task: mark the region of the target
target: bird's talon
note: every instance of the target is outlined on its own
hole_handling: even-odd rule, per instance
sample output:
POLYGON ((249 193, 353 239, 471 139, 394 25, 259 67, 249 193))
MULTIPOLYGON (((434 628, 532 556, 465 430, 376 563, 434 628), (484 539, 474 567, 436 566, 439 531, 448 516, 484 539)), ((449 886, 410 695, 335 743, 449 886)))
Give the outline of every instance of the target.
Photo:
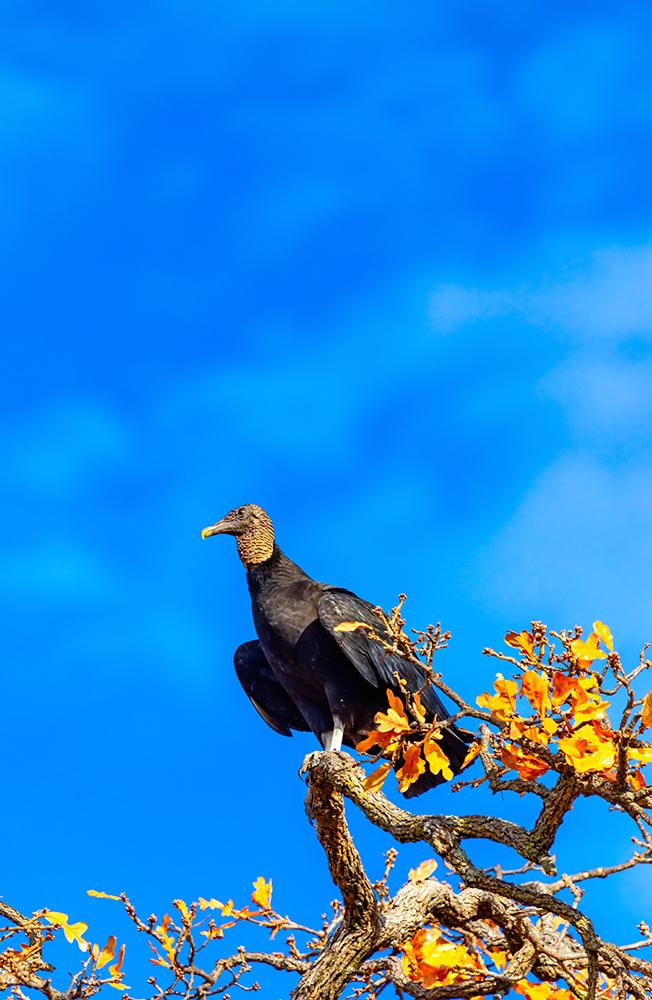
POLYGON ((299 777, 303 778, 308 772, 312 764, 313 759, 318 756, 325 751, 319 750, 317 751, 313 751, 306 755, 301 766, 298 773, 299 777))

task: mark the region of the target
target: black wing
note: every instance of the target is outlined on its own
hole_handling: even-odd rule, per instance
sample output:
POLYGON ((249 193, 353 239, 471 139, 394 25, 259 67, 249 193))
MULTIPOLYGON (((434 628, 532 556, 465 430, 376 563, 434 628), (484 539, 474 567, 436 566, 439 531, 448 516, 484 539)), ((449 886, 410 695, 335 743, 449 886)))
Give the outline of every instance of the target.
POLYGON ((279 734, 292 737, 292 729, 299 731, 311 731, 300 711, 277 679, 257 639, 243 644, 237 649, 234 656, 235 670, 242 686, 258 713, 269 726, 279 734))
MULTIPOLYGON (((343 622, 362 622, 371 626, 379 637, 390 639, 388 633, 372 605, 348 591, 335 589, 325 592, 318 603, 318 612, 321 623, 331 634, 348 658, 366 680, 376 687, 380 684, 398 690, 395 672, 406 680, 410 691, 417 692, 425 682, 424 674, 419 668, 396 655, 386 654, 381 644, 368 636, 368 630, 362 628, 347 632, 338 632, 334 629, 343 622)), ((448 717, 444 707, 431 688, 424 690, 423 704, 434 714, 441 718, 448 717)))
MULTIPOLYGON (((371 625, 378 636, 389 638, 387 631, 372 605, 346 590, 333 589, 325 592, 319 601, 318 612, 320 620, 361 675, 376 687, 381 684, 401 693, 394 673, 405 679, 411 692, 415 693, 421 689, 425 681, 424 673, 418 667, 395 655, 386 654, 380 643, 368 637, 368 630, 362 628, 347 632, 336 632, 335 627, 345 621, 359 621, 371 625)), ((466 755, 466 740, 456 727, 450 726, 444 732, 447 753, 453 753, 454 771, 466 755)), ((450 716, 435 691, 429 686, 422 694, 422 703, 428 712, 437 719, 444 720, 450 716)))

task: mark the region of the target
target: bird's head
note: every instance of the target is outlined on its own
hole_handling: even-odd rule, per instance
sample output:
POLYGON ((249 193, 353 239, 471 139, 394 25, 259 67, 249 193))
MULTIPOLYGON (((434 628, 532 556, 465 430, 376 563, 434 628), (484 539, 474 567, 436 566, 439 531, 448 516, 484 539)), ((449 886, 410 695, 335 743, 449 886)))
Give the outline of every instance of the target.
POLYGON ((274 550, 274 532, 271 520, 262 508, 254 504, 247 504, 231 510, 224 518, 201 531, 202 538, 220 534, 229 534, 235 536, 240 557, 245 566, 262 562, 270 558, 274 550))

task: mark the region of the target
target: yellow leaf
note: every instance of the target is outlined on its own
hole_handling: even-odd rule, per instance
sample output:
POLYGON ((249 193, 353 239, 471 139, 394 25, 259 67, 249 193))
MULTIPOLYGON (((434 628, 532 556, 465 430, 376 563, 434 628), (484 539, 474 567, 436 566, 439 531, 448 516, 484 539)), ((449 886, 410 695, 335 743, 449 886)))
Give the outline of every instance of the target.
POLYGON ((555 985, 549 982, 535 983, 522 979, 512 986, 512 989, 521 994, 530 1000, 573 1000, 573 994, 568 990, 559 988, 555 985))
POLYGON ((497 693, 494 697, 485 692, 475 699, 479 706, 486 706, 496 718, 506 721, 512 716, 515 710, 516 696, 518 685, 515 681, 507 680, 499 673, 493 686, 497 693))
POLYGON ((80 950, 84 952, 90 948, 90 943, 83 938, 83 933, 88 929, 88 925, 82 922, 78 922, 74 924, 68 924, 68 918, 67 914, 53 911, 46 911, 43 915, 50 923, 61 927, 68 942, 77 941, 80 950))
POLYGON ((585 667, 589 667, 595 658, 606 658, 607 654, 598 647, 598 635, 593 631, 585 642, 579 639, 573 641, 571 647, 574 654, 578 657, 580 664, 585 667))
POLYGON ((364 787, 366 791, 379 792, 391 768, 391 763, 384 763, 367 777, 364 782, 364 787))
POLYGON ((388 713, 378 712, 374 720, 380 732, 400 733, 410 731, 410 725, 407 718, 404 705, 401 699, 394 694, 389 688, 386 692, 389 706, 388 713))
POLYGON ((639 748, 634 748, 632 747, 628 748, 628 757, 631 759, 638 760, 642 765, 652 761, 652 745, 651 747, 639 748))
POLYGON ((643 703, 641 715, 641 725, 643 729, 648 728, 652 725, 652 690, 645 698, 643 703))
POLYGON ((428 859, 419 864, 416 869, 410 869, 408 877, 410 881, 414 881, 416 882, 425 880, 435 871, 438 866, 438 862, 434 859, 428 859))
POLYGON ((576 723, 581 724, 592 720, 601 718, 610 704, 608 701, 587 701, 573 710, 573 716, 576 723))
POLYGON ((334 627, 333 631, 340 633, 352 632, 360 628, 372 629, 371 625, 361 622, 356 621, 354 622, 343 622, 334 627))
POLYGON ((530 661, 535 661, 534 650, 534 640, 532 634, 524 630, 520 634, 513 631, 506 632, 505 637, 505 642, 509 647, 520 649, 530 661))
POLYGON ((251 898, 254 904, 264 910, 269 910, 272 891, 272 882, 266 883, 264 877, 259 876, 253 884, 254 888, 251 898))
POLYGON ((547 676, 543 676, 535 671, 526 671, 523 676, 521 683, 521 696, 525 696, 535 710, 540 716, 544 716, 551 705, 548 688, 548 680, 547 676))
POLYGON ((199 899, 200 910, 203 911, 207 908, 213 909, 218 908, 223 909, 223 904, 217 900, 213 898, 209 901, 205 899, 200 896, 199 899))
POLYGON ((401 768, 396 771, 399 791, 404 792, 426 770, 426 763, 421 758, 421 746, 418 744, 413 744, 404 751, 404 762, 401 768))
POLYGON ((175 940, 173 936, 168 933, 168 927, 170 919, 169 915, 165 913, 161 926, 156 928, 158 938, 171 963, 174 964, 176 960, 175 951, 175 940))
MULTIPOLYGON (((109 936, 107 943, 99 954, 99 956, 95 956, 97 964, 97 968, 100 969, 110 961, 112 961, 115 955, 116 938, 113 936, 109 936)), ((94 946, 95 949, 98 946, 94 946)))
POLYGON ((587 754, 579 759, 572 760, 573 766, 579 773, 606 771, 611 769, 614 765, 615 753, 613 746, 604 746, 593 753, 587 754))
POLYGON ((188 908, 184 901, 180 899, 176 900, 173 900, 173 904, 181 912, 184 923, 190 923, 190 917, 188 908))
POLYGON ((593 622, 593 629, 598 636, 606 645, 610 652, 613 652, 613 637, 608 627, 599 621, 593 622))
POLYGON ((121 897, 100 892, 93 890, 87 890, 87 895, 98 898, 103 898, 115 900, 120 901, 121 897))
POLYGON ((437 742, 437 738, 441 739, 441 733, 437 734, 431 730, 424 740, 423 749, 423 753, 431 772, 435 774, 441 773, 444 780, 452 780, 453 774, 449 759, 437 742))
POLYGON ((558 739, 558 747, 564 754, 568 763, 581 773, 607 771, 613 767, 615 756, 615 749, 612 736, 600 726, 585 724, 577 730, 569 737, 558 739))
POLYGON ((493 950, 488 952, 488 953, 497 969, 501 970, 502 968, 506 967, 508 961, 506 953, 501 951, 493 950))

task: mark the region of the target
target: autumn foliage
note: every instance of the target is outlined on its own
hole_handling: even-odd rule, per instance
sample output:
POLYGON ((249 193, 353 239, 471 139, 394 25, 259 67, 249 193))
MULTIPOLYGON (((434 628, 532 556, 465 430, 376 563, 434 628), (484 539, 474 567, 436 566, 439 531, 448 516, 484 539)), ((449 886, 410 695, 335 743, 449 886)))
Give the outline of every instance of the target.
MULTIPOLYGON (((652 943, 649 927, 641 922, 637 942, 618 945, 602 941, 580 907, 582 882, 652 862, 652 786, 645 780, 652 747, 643 737, 652 724, 652 693, 634 692, 634 681, 651 665, 643 651, 631 670, 625 671, 608 627, 598 620, 585 640, 580 627, 555 633, 539 622, 505 635, 505 652, 485 649, 485 655, 502 663, 491 688, 469 704, 433 670, 433 657, 446 646, 450 635, 433 626, 411 638, 405 633, 401 599, 397 608, 382 616, 390 639, 371 638, 425 671, 424 689, 413 694, 397 674, 400 695, 387 690, 387 708, 376 715, 374 730, 356 747, 370 771, 342 752, 311 754, 304 763, 310 786, 308 806, 342 899, 316 929, 302 925, 272 909, 272 881, 258 876, 249 903, 243 907, 211 897, 187 903, 178 898, 163 918, 141 919, 126 896, 90 890, 88 895, 122 904, 129 920, 147 937, 154 974, 149 979, 152 997, 177 996, 195 1000, 243 987, 254 962, 300 975, 292 997, 325 1000, 343 995, 374 1000, 390 987, 400 996, 439 998, 501 996, 511 990, 529 1000, 622 1000, 652 996, 652 964, 637 954, 652 943), (463 767, 475 769, 452 787, 469 793, 485 783, 494 792, 534 795, 540 802, 540 814, 531 830, 492 816, 415 816, 392 804, 381 791, 392 770, 403 792, 427 769, 449 781, 454 775, 440 743, 444 727, 464 720, 471 744, 463 767), (635 852, 614 866, 559 875, 551 849, 564 816, 578 797, 594 796, 633 821, 635 852), (348 833, 343 806, 346 797, 398 841, 424 841, 435 854, 410 871, 403 886, 392 897, 386 884, 398 857, 395 848, 387 853, 384 878, 371 884, 348 833), (283 951, 251 952, 240 946, 221 957, 211 950, 249 924, 265 929, 273 940, 280 932, 290 932, 283 951), (479 837, 513 848, 521 863, 511 871, 477 868, 461 845, 479 837), (429 684, 446 694, 457 709, 449 720, 427 723, 420 696, 429 684)), ((8 925, 0 930, 5 950, 0 955, 0 989, 25 998, 24 990, 43 992, 49 1000, 84 1000, 107 987, 129 996, 125 978, 125 946, 112 935, 105 944, 91 942, 87 924, 46 908, 27 918, 0 900, 0 913, 8 925), (42 949, 59 934, 82 952, 81 967, 64 989, 57 989, 43 973, 50 970, 42 949)), ((368 628, 364 623, 346 622, 341 629, 368 628)))

